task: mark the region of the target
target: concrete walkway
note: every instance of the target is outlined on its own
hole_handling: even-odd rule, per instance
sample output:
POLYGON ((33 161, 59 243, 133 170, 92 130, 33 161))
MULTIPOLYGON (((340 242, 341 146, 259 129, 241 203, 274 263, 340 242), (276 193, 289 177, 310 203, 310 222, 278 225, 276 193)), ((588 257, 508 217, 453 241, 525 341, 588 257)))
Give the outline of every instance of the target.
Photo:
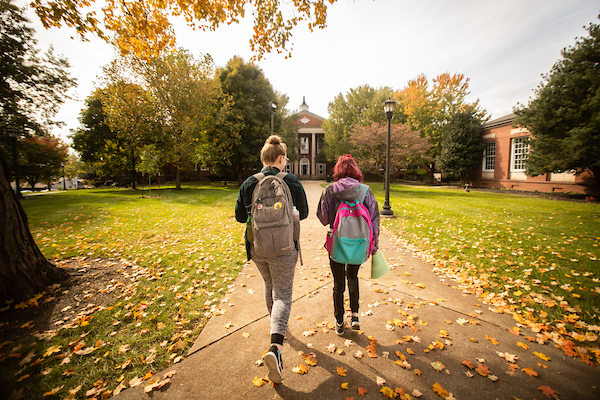
MULTIPOLYGON (((369 280, 370 259, 360 270, 361 320, 363 332, 347 330, 341 338, 333 330, 332 278, 323 244, 326 231, 315 216, 323 182, 308 181, 303 183, 309 199, 310 216, 301 223, 301 242, 304 265, 298 264, 295 278, 294 301, 283 351, 284 383, 275 387, 268 383, 257 388, 252 379, 266 376, 267 368, 256 364, 269 344, 269 318, 264 304, 262 278, 252 262, 247 263, 235 282, 235 288, 225 296, 220 306, 226 313, 211 318, 183 361, 161 372, 175 371, 169 386, 145 395, 143 385, 120 392, 117 399, 259 399, 353 399, 366 398, 384 398, 380 390, 385 387, 402 389, 413 398, 441 399, 434 389, 436 383, 457 399, 548 399, 539 388, 549 387, 561 399, 600 399, 600 367, 589 366, 576 359, 570 358, 551 344, 544 345, 529 341, 523 336, 536 336, 522 329, 520 338, 509 332, 516 324, 509 315, 494 313, 474 296, 463 293, 455 282, 435 275, 430 264, 425 264, 386 235, 380 237, 380 248, 392 268, 387 275, 376 281, 369 280), (306 366, 307 374, 294 373, 292 369, 306 363, 300 354, 314 353, 317 366, 306 366), (487 377, 463 365, 466 360, 474 366, 489 370, 487 377), (372 339, 376 340, 375 350, 377 358, 368 356, 372 339), (539 376, 529 376, 523 370, 530 367, 539 376), (533 352, 544 353, 551 361, 540 359, 533 352), (528 349, 518 346, 518 342, 526 344, 528 349), (514 364, 507 361, 515 355, 514 364), (343 368, 345 376, 338 374, 343 368), (401 357, 406 357, 403 367, 401 357)), ((402 204, 392 204, 393 209, 402 204)))

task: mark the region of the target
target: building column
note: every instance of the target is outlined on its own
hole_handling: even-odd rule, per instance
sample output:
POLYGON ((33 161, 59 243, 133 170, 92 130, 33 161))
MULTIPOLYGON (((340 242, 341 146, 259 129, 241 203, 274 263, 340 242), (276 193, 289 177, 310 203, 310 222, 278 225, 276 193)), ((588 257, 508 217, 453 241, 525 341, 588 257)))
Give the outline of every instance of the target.
POLYGON ((311 133, 312 144, 311 149, 311 179, 315 179, 316 175, 316 161, 315 163, 316 155, 316 135, 313 131, 313 133, 311 133))

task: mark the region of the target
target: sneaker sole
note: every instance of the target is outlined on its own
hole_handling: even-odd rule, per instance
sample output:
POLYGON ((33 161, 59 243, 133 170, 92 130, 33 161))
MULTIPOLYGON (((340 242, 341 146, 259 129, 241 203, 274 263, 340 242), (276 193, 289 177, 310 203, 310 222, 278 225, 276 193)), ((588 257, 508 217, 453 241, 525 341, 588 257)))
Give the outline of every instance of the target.
POLYGON ((276 356, 272 353, 268 353, 264 359, 265 364, 269 370, 268 374, 268 378, 271 382, 276 383, 282 383, 282 379, 281 372, 278 367, 276 356))
POLYGON ((360 330, 360 323, 357 324, 353 323, 352 325, 352 329, 355 330, 360 330))

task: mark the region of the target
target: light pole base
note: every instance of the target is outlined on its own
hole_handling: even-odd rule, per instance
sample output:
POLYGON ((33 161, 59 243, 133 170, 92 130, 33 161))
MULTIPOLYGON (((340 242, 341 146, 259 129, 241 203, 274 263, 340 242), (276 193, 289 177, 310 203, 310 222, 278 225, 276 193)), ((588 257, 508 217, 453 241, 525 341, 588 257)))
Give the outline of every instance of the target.
POLYGON ((394 212, 390 209, 392 208, 387 208, 384 206, 385 207, 381 210, 380 211, 380 215, 389 218, 395 218, 394 212))

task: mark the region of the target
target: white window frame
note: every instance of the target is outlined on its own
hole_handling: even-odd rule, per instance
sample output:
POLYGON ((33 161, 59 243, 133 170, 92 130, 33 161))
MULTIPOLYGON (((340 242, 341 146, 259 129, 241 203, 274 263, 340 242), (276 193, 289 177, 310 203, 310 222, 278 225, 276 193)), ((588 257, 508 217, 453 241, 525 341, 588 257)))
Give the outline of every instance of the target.
POLYGON ((307 137, 300 137, 300 154, 309 154, 309 138, 307 137))
POLYGON ((494 171, 495 169, 496 146, 496 141, 491 141, 486 143, 486 147, 484 150, 484 154, 482 166, 482 171, 494 171), (488 167, 491 165, 491 168, 488 167))
POLYGON ((321 176, 325 175, 326 171, 326 164, 322 163, 317 163, 316 165, 317 175, 321 176))
POLYGON ((511 141, 511 172, 521 172, 525 171, 525 167, 529 152, 529 139, 528 135, 523 137, 513 138, 511 141))

